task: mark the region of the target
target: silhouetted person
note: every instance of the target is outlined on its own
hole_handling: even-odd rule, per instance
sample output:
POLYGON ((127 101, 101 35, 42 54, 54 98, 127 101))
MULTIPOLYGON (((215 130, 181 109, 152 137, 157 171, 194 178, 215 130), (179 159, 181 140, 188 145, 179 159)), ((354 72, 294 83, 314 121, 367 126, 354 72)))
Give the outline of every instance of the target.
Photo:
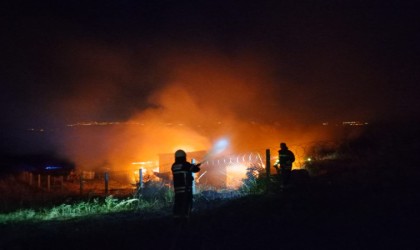
POLYGON ((193 182, 193 177, 192 173, 200 171, 199 166, 202 164, 192 164, 186 161, 186 155, 185 151, 181 150, 177 150, 175 153, 175 162, 172 166, 173 182, 175 194, 175 199, 173 208, 173 212, 174 218, 176 222, 186 222, 189 218, 191 212, 193 200, 192 186, 193 182))
POLYGON ((295 160, 295 157, 292 151, 289 150, 286 144, 287 143, 282 142, 281 144, 280 142, 280 150, 278 151, 279 155, 279 159, 278 164, 273 166, 277 169, 278 173, 279 171, 278 165, 280 165, 281 185, 282 188, 288 186, 289 184, 292 169, 292 165, 295 160))

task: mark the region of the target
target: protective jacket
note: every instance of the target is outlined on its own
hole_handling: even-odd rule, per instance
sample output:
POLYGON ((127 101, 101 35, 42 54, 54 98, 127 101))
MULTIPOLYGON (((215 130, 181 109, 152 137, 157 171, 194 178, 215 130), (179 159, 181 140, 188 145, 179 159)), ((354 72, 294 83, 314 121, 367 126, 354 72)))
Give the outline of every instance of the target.
POLYGON ((175 219, 179 218, 184 219, 188 219, 193 205, 193 198, 192 189, 193 177, 192 173, 200 171, 199 165, 195 165, 185 161, 186 160, 181 158, 176 160, 176 161, 172 166, 173 180, 175 195, 173 211, 175 219))
POLYGON ((295 156, 294 156, 293 152, 287 149, 282 149, 278 151, 279 153, 279 163, 281 168, 290 169, 292 168, 292 164, 295 160, 295 156))
POLYGON ((172 165, 173 181, 175 192, 176 193, 182 193, 187 192, 192 190, 192 185, 194 178, 193 179, 192 173, 194 173, 200 171, 200 168, 196 165, 192 164, 188 162, 184 162, 182 163, 175 163, 172 165))

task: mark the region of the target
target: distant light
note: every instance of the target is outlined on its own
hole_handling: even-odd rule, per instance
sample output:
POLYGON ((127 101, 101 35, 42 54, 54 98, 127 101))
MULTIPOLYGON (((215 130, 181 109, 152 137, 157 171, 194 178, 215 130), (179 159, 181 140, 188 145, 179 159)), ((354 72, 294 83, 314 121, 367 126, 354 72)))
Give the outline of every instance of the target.
POLYGON ((61 167, 57 166, 48 166, 44 168, 47 170, 52 170, 61 169, 61 167))
POLYGON ((343 124, 341 125, 346 126, 361 126, 368 125, 368 123, 367 122, 355 121, 345 121, 341 123, 343 124))
POLYGON ((312 159, 311 158, 307 158, 307 161, 311 161, 312 159))

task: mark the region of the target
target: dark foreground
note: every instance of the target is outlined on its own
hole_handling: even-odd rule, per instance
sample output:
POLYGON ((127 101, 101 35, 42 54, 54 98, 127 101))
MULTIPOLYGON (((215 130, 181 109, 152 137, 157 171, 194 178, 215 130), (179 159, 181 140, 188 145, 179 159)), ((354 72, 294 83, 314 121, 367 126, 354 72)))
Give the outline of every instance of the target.
POLYGON ((0 237, 0 249, 305 249, 416 249, 420 248, 418 232, 420 224, 417 202, 420 198, 417 172, 408 168, 395 177, 393 170, 372 169, 368 172, 355 173, 347 171, 315 177, 309 181, 295 182, 295 187, 285 191, 280 191, 274 186, 271 192, 260 196, 252 196, 228 202, 213 209, 199 209, 186 227, 176 226, 171 219, 169 210, 148 218, 138 213, 122 213, 91 218, 66 221, 47 222, 31 224, 2 225, 0 237))

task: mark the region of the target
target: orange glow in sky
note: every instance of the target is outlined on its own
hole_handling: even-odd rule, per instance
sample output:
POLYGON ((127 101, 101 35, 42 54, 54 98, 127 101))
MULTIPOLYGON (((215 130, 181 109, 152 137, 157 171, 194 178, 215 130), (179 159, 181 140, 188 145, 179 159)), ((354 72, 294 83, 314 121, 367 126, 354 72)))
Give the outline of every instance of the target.
MULTIPOLYGON (((248 152, 261 152, 268 148, 272 149, 272 157, 277 153, 279 143, 284 141, 291 145, 298 145, 326 135, 317 131, 295 124, 294 119, 298 116, 285 110, 271 108, 273 100, 279 96, 275 87, 268 89, 260 87, 260 82, 270 81, 263 63, 251 60, 245 60, 246 63, 212 55, 202 55, 198 57, 187 57, 174 54, 162 60, 162 65, 167 67, 169 76, 166 84, 148 96, 139 96, 139 100, 149 102, 149 107, 134 113, 129 120, 124 121, 125 125, 115 125, 105 128, 73 128, 66 137, 70 138, 63 147, 67 155, 76 162, 77 167, 81 169, 96 169, 127 170, 131 168, 130 163, 138 161, 157 161, 160 153, 172 153, 179 149, 187 151, 209 151, 218 138, 229 137, 229 146, 224 153, 229 154, 248 152)), ((237 171, 232 168, 232 175, 238 173, 242 176, 243 169, 237 171)), ((100 96, 110 95, 104 88, 100 96)), ((85 102, 77 102, 82 110, 85 102)))

